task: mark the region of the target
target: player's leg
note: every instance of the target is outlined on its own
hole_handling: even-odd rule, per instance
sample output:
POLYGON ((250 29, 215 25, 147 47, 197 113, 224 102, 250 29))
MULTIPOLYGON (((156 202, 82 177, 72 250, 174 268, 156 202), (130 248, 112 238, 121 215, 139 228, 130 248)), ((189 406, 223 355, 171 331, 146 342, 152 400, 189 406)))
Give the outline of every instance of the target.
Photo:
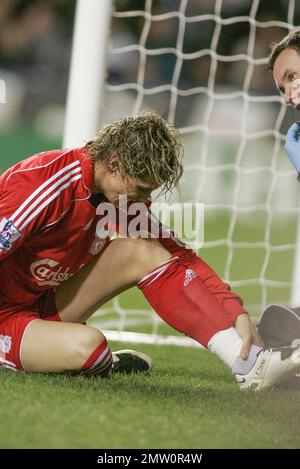
POLYGON ((96 257, 93 261, 83 268, 75 275, 61 285, 55 292, 55 299, 57 310, 62 321, 67 322, 75 322, 82 323, 93 314, 98 307, 118 294, 137 284, 139 280, 156 267, 166 261, 171 257, 170 253, 166 250, 155 240, 133 239, 117 239, 112 241, 101 255, 96 257))
MULTIPOLYGON (((113 297, 132 286, 137 284, 138 280, 155 267, 172 256, 156 241, 125 239, 113 240, 100 256, 95 257, 94 261, 83 268, 73 277, 58 288, 55 293, 55 306, 51 305, 51 300, 48 309, 52 312, 54 308, 61 321, 66 322, 84 323, 86 319, 92 315, 99 306, 113 297)), ((122 350, 113 353, 113 372, 125 373, 148 372, 152 369, 152 361, 150 357, 143 353, 132 350, 122 350)), ((45 309, 44 313, 49 314, 45 309)))
POLYGON ((66 323, 37 319, 31 321, 24 329, 20 343, 19 358, 21 366, 25 371, 38 372, 62 372, 71 371, 77 374, 86 374, 93 373, 105 376, 109 374, 112 363, 112 356, 104 336, 99 330, 91 327, 79 324, 66 323))
MULTIPOLYGON (((237 332, 250 322, 241 305, 236 301, 236 318, 234 322, 234 314, 230 314, 213 293, 218 292, 218 298, 228 299, 228 286, 221 281, 210 268, 206 278, 202 271, 201 259, 197 258, 198 265, 197 274, 194 264, 185 263, 181 266, 176 266, 176 262, 170 265, 159 278, 155 273, 147 276, 139 282, 139 287, 155 310, 160 311, 160 315, 167 322, 186 334, 194 338, 208 348, 230 367, 242 389, 263 390, 278 384, 300 369, 300 348, 290 347, 282 349, 264 349, 259 345, 251 344, 249 356, 245 361, 240 356, 243 343, 237 332), (215 287, 212 289, 207 286, 208 282, 215 287)), ((207 265, 202 270, 207 271, 207 265)))
POLYGON ((174 328, 194 338, 206 347, 209 339, 217 332, 234 326, 234 321, 220 302, 212 293, 208 287, 189 265, 175 257, 171 258, 171 254, 155 240, 133 239, 118 239, 111 242, 104 252, 58 288, 55 294, 57 310, 62 321, 69 322, 84 322, 103 303, 132 286, 138 285, 144 295, 160 316, 174 328))
MULTIPOLYGON (((105 251, 92 262, 56 290, 56 304, 59 315, 62 321, 73 322, 83 322, 104 302, 130 287, 138 284, 145 296, 156 311, 164 320, 177 330, 194 338, 206 347, 210 338, 218 332, 232 327, 234 323, 228 313, 211 293, 208 288, 196 274, 191 275, 192 270, 177 258, 173 258, 157 241, 138 239, 120 239, 112 241, 105 251)), ((234 352, 240 353, 240 340, 236 334, 238 341, 233 346, 234 352)))
POLYGON ((170 258, 170 254, 159 245, 152 241, 126 239, 113 241, 103 254, 60 288, 57 293, 56 297, 59 314, 63 321, 83 321, 92 314, 96 307, 122 291, 137 283, 150 303, 159 315, 174 328, 194 338, 207 347, 210 342, 212 351, 233 369, 236 376, 242 374, 248 378, 247 383, 253 382, 251 371, 258 362, 272 362, 272 369, 277 368, 272 376, 259 385, 258 388, 268 387, 299 368, 298 355, 294 355, 292 350, 288 360, 281 359, 277 352, 270 355, 269 359, 264 360, 263 356, 258 357, 262 349, 254 346, 246 364, 240 363, 238 357, 243 343, 234 328, 235 322, 228 312, 216 298, 198 275, 183 261, 174 258, 170 258))
MULTIPOLYGON (((124 373, 128 374, 133 373, 146 373, 151 371, 152 367, 152 359, 144 353, 133 350, 127 350, 112 351, 113 366, 112 369, 113 373, 124 373)), ((40 317, 49 321, 62 322, 56 309, 55 294, 53 290, 50 290, 40 297, 36 305, 40 317)))
MULTIPOLYGON (((83 322, 103 303, 129 287, 137 284, 149 302, 160 316, 175 329, 194 338, 203 345, 207 346, 210 339, 219 332, 230 329, 230 340, 219 339, 214 351, 220 348, 219 344, 222 343, 222 350, 228 350, 228 341, 231 345, 231 354, 230 359, 233 363, 240 352, 242 342, 233 328, 235 322, 201 278, 192 270, 192 266, 177 257, 171 258, 170 253, 163 248, 157 241, 138 239, 120 239, 112 241, 105 251, 90 264, 56 290, 56 303, 58 312, 62 321, 76 322, 83 322)), ((228 363, 227 357, 223 354, 218 354, 222 360, 228 363)))

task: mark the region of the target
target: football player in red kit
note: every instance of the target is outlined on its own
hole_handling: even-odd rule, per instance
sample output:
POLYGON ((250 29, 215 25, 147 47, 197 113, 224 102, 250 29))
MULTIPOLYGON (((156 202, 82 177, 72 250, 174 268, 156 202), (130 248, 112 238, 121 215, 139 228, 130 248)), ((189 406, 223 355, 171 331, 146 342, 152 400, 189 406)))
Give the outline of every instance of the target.
MULTIPOLYGON (((122 354, 113 355, 102 332, 84 323, 102 303, 136 284, 157 313, 175 329, 193 338, 219 356, 221 360, 230 366, 241 388, 258 390, 272 386, 300 368, 300 352, 298 348, 265 349, 240 299, 216 274, 205 262, 170 233, 170 237, 160 236, 165 229, 162 225, 156 238, 123 238, 111 240, 109 234, 99 238, 97 226, 102 217, 96 208, 102 203, 112 204, 117 207, 119 196, 126 195, 129 201, 146 202, 144 217, 153 218, 149 208, 151 191, 160 187, 165 192, 177 186, 182 173, 182 148, 179 136, 175 128, 155 113, 143 113, 133 117, 122 119, 103 128, 96 137, 83 148, 51 151, 35 155, 19 163, 0 176, 0 365, 13 370, 27 370, 33 372, 58 372, 71 371, 76 374, 109 376, 111 369, 117 369, 122 354)), ((136 366, 146 370, 151 366, 146 356, 133 352, 126 355, 126 359, 136 358, 136 366)), ((117 222, 115 230, 123 230, 117 222)))

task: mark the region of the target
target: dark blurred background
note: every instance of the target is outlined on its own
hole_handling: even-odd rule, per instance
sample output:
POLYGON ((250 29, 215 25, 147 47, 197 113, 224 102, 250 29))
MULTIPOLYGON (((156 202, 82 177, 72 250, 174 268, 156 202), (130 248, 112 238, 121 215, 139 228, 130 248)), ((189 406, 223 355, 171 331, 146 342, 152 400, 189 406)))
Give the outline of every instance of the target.
MULTIPOLYGON (((179 0, 155 0, 151 2, 142 0, 115 0, 110 44, 113 49, 122 48, 121 52, 109 53, 108 84, 112 86, 139 81, 146 91, 141 107, 155 107, 168 118, 171 92, 149 93, 154 88, 173 83, 177 56, 172 50, 177 47, 185 54, 176 85, 183 93, 178 96, 174 121, 180 128, 189 122, 189 114, 195 103, 195 94, 184 96, 184 91, 199 87, 207 87, 209 79, 213 79, 212 88, 246 89, 248 93, 255 95, 268 95, 276 93, 270 73, 266 72, 265 64, 255 64, 250 76, 246 76, 248 64, 245 60, 222 60, 221 56, 247 54, 258 60, 268 55, 270 42, 279 40, 287 32, 286 28, 278 26, 260 27, 258 22, 254 35, 255 49, 249 50, 250 23, 246 19, 223 24, 214 49, 218 56, 212 77, 212 56, 208 54, 193 58, 191 54, 210 48, 216 32, 216 6, 218 2, 210 0, 189 0, 185 13, 187 19, 202 14, 201 20, 187 22, 182 44, 178 44, 179 19, 170 15, 158 21, 150 21, 144 47, 149 50, 143 71, 141 67, 141 55, 138 49, 124 52, 124 48, 140 42, 147 18, 141 14, 122 17, 118 13, 147 11, 155 16, 178 11, 182 4, 179 0), (152 55, 156 48, 168 48, 168 52, 152 55), (141 70, 144 75, 141 82, 141 70)), ((7 104, 0 107, 0 131, 3 139, 8 131, 19 139, 19 128, 24 139, 24 155, 32 149, 25 144, 26 133, 34 132, 39 136, 59 144, 62 133, 71 48, 75 6, 75 0, 0 0, 0 78, 7 83, 7 104)), ((286 0, 261 0, 254 19, 262 23, 276 20, 285 23, 288 19, 290 2, 286 0)), ((254 2, 247 0, 224 0, 219 13, 222 19, 249 16, 254 2)), ((292 17, 295 25, 300 21, 300 2, 296 2, 292 17)), ((6 166, 2 159, 7 156, 1 152, 1 168, 6 166)), ((132 98, 136 98, 135 91, 130 90, 132 98)), ((119 115, 116 109, 113 116, 119 115)))

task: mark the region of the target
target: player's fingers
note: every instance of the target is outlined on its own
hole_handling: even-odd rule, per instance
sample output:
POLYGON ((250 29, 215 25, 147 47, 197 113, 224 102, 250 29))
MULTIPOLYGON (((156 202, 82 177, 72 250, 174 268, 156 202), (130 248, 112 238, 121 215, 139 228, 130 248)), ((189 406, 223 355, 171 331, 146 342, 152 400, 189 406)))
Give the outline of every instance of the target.
POLYGON ((265 345, 262 339, 259 334, 257 329, 256 326, 253 325, 255 336, 258 342, 257 345, 261 347, 264 347, 265 345))
POLYGON ((242 338, 243 342, 240 354, 241 358, 245 360, 248 358, 249 353, 251 345, 252 339, 251 335, 249 334, 248 336, 248 334, 242 338))
POLYGON ((260 345, 260 347, 263 343, 263 342, 258 332, 257 327, 253 324, 255 323, 251 322, 251 326, 252 338, 252 343, 256 345, 260 345))
POLYGON ((254 344, 260 347, 264 347, 265 346, 263 341, 259 335, 257 335, 257 338, 255 342, 257 342, 254 344))
POLYGON ((254 326, 252 337, 252 342, 253 344, 258 346, 260 347, 264 347, 264 344, 255 327, 254 326))

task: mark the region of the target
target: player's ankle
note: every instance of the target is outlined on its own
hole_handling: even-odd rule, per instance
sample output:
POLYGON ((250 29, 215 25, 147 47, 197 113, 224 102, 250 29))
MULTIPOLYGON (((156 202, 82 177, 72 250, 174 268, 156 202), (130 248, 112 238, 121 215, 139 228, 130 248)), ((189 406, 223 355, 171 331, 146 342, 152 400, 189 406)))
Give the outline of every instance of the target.
POLYGON ((215 354, 227 365, 231 368, 239 356, 242 346, 242 341, 234 328, 230 326, 230 328, 223 330, 219 331, 213 335, 210 339, 208 343, 208 348, 211 352, 215 354))

